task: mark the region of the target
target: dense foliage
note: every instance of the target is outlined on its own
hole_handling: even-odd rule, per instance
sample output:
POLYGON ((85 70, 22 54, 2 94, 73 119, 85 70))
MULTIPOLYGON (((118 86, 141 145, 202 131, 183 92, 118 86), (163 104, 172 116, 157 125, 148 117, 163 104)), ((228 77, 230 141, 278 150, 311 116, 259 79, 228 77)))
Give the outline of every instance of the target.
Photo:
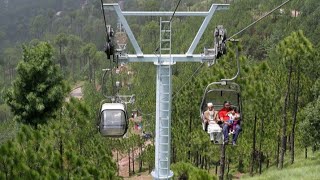
POLYGON ((72 98, 71 102, 65 105, 60 111, 55 121, 51 121, 45 125, 39 125, 36 130, 25 125, 22 126, 14 139, 3 144, 0 148, 1 155, 0 160, 0 175, 1 179, 57 179, 61 177, 76 179, 82 178, 99 179, 116 179, 116 167, 112 160, 112 155, 107 143, 97 134, 95 129, 90 120, 91 116, 88 108, 84 103, 72 98))
POLYGON ((23 60, 18 63, 17 70, 17 76, 13 83, 13 88, 7 93, 7 104, 10 106, 16 120, 36 127, 38 124, 42 124, 46 122, 48 118, 50 118, 56 110, 60 108, 64 99, 67 89, 61 73, 58 68, 54 63, 52 59, 52 49, 50 45, 46 43, 40 43, 36 46, 32 47, 24 47, 23 60))
MULTIPOLYGON (((154 163, 154 146, 148 144, 136 134, 120 140, 107 140, 100 137, 95 129, 96 115, 103 97, 100 93, 102 69, 109 68, 110 63, 102 51, 105 43, 104 25, 100 7, 100 0, 51 0, 40 2, 33 0, 0 0, 0 86, 3 94, 13 84, 9 102, 13 114, 0 96, 0 145, 1 154, 0 177, 17 178, 22 176, 33 178, 82 177, 108 179, 114 179, 117 168, 113 162, 111 152, 122 155, 128 155, 132 161, 139 161, 139 171, 152 170, 154 163), (85 82, 83 87, 84 96, 81 102, 73 99, 68 103, 63 103, 62 77, 72 86, 77 86, 79 81, 85 82), (50 95, 48 87, 53 80, 57 80, 61 91, 55 90, 58 103, 49 103, 50 95), (13 116, 30 125, 47 122, 36 129, 11 121, 13 116), (13 166, 17 159, 21 159, 17 166, 13 166), (61 70, 62 75, 51 75, 61 70), (28 44, 22 52, 22 43, 28 44), (50 45, 38 42, 47 41, 50 45), (46 110, 47 105, 53 109, 46 110), (25 113, 20 113, 22 108, 25 113)), ((220 148, 210 144, 208 134, 201 130, 199 115, 199 105, 204 88, 211 82, 232 76, 236 73, 235 49, 240 49, 241 72, 236 81, 242 88, 243 117, 242 130, 237 147, 228 146, 226 152, 226 173, 229 177, 237 172, 248 172, 252 175, 274 165, 282 168, 286 161, 294 164, 295 150, 319 149, 319 110, 320 54, 319 14, 320 0, 293 1, 236 37, 241 39, 239 45, 228 43, 228 54, 211 67, 190 63, 178 63, 173 66, 173 94, 171 162, 175 164, 171 167, 179 176, 197 179, 212 178, 205 172, 197 168, 212 170, 219 167, 220 148)), ((216 12, 195 51, 200 54, 204 47, 213 47, 213 29, 221 23, 228 31, 228 35, 234 34, 279 4, 279 0, 260 1, 256 0, 205 0, 201 1, 187 0, 181 3, 178 10, 185 11, 207 11, 212 3, 231 3, 229 10, 216 12)), ((155 66, 151 63, 134 63, 126 65, 128 69, 113 78, 124 83, 121 93, 136 94, 136 104, 128 109, 136 109, 141 111, 145 131, 153 134, 155 115, 155 66)), ((144 53, 154 54, 159 44, 159 19, 155 17, 128 17, 128 22, 144 53)), ((185 53, 202 22, 201 17, 174 17, 172 27, 172 53, 185 53)), ((124 10, 174 10, 177 1, 167 0, 124 0, 124 10)), ((108 23, 116 29, 116 19, 113 11, 106 11, 108 23)), ((129 166, 129 173, 135 172, 135 166, 129 166)), ((129 42, 128 53, 134 52, 129 42)), ((109 0, 103 2, 118 2, 109 0)))

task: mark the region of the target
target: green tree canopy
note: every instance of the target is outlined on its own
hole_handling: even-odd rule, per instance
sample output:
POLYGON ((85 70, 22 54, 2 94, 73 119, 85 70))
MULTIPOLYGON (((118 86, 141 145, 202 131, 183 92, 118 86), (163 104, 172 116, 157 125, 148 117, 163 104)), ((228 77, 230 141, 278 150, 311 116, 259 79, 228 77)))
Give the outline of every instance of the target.
POLYGON ((67 88, 64 82, 63 77, 60 71, 53 61, 52 56, 52 48, 48 43, 42 42, 35 46, 23 47, 23 57, 17 68, 17 77, 13 83, 13 87, 9 90, 6 96, 6 102, 11 108, 15 118, 17 121, 35 126, 40 123, 45 123, 48 119, 57 109, 61 107, 67 88))

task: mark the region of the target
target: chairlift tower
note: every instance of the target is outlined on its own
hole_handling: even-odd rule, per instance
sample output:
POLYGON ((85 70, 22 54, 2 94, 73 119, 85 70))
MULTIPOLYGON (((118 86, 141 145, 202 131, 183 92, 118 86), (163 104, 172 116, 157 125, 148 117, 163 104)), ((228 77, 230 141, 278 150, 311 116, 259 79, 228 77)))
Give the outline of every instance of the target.
POLYGON ((213 15, 218 10, 227 10, 230 4, 212 4, 209 11, 201 12, 183 11, 175 12, 175 16, 196 16, 205 17, 195 37, 188 50, 185 54, 171 54, 171 21, 162 19, 166 17, 168 18, 172 16, 174 12, 166 11, 122 11, 117 3, 104 3, 102 7, 106 10, 116 11, 115 12, 127 35, 134 49, 135 54, 127 54, 124 52, 117 52, 118 60, 125 63, 130 62, 152 62, 157 66, 156 89, 156 125, 155 148, 155 168, 152 173, 153 179, 172 179, 173 173, 170 169, 170 153, 171 131, 171 115, 172 93, 172 65, 178 62, 196 62, 214 64, 217 56, 218 51, 212 51, 209 53, 205 49, 205 53, 197 54, 193 54, 193 53, 213 15), (155 16, 160 17, 160 43, 159 54, 144 54, 137 42, 125 17, 126 16, 155 16))

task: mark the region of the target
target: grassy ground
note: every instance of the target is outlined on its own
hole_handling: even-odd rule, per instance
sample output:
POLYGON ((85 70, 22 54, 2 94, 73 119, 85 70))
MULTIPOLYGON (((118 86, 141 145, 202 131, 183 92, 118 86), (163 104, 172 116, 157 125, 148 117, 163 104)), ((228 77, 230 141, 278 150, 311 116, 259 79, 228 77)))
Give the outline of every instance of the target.
POLYGON ((245 175, 240 179, 259 180, 312 180, 320 180, 320 152, 315 152, 317 153, 309 153, 308 155, 308 159, 304 159, 303 154, 304 153, 301 153, 296 157, 295 161, 292 165, 287 162, 285 164, 283 169, 279 171, 276 167, 268 168, 270 169, 264 171, 261 175, 256 175, 253 177, 249 177, 249 175, 245 175))

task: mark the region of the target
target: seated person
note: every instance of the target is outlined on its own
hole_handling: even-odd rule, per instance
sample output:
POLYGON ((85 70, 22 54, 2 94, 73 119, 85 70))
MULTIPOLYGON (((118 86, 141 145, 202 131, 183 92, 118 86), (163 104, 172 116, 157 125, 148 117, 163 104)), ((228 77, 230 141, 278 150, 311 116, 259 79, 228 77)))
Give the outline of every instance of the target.
POLYGON ((235 108, 231 108, 231 112, 230 110, 227 114, 229 116, 229 120, 227 122, 229 125, 229 134, 233 134, 235 133, 234 129, 235 131, 236 126, 238 123, 239 117, 240 119, 240 114, 236 112, 235 108))
POLYGON ((221 127, 217 124, 218 118, 218 113, 215 111, 212 103, 208 103, 208 110, 204 112, 204 120, 206 124, 208 124, 207 128, 207 132, 210 134, 210 138, 211 142, 213 142, 218 143, 221 138, 221 127))
POLYGON ((213 108, 213 104, 212 103, 208 103, 207 106, 208 109, 205 111, 203 115, 204 115, 203 118, 203 124, 204 126, 203 128, 206 132, 207 130, 207 128, 210 120, 214 119, 214 116, 215 112, 213 108))
MULTIPOLYGON (((223 121, 223 126, 222 124, 223 130, 225 144, 229 142, 229 130, 231 125, 234 125, 229 123, 228 121, 230 117, 228 115, 229 111, 231 111, 231 103, 229 101, 225 101, 224 104, 224 106, 218 113, 220 120, 223 121)), ((240 124, 238 122, 233 128, 234 131, 232 144, 235 145, 239 134, 241 130, 240 124)))

